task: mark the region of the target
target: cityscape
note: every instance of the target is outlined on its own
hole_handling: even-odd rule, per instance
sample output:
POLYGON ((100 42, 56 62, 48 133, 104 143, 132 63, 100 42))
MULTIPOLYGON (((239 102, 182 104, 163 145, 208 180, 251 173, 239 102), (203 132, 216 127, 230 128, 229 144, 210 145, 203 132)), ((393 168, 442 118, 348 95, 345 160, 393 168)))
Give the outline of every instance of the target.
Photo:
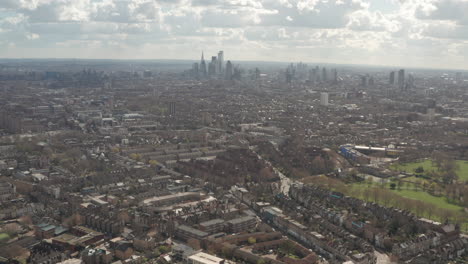
MULTIPOLYGON (((325 12, 327 24, 319 26, 330 34, 339 30, 339 8, 357 9, 346 16, 345 30, 371 31, 356 22, 353 12, 378 10, 371 22, 377 24, 379 18, 391 25, 405 20, 388 14, 397 1, 386 1, 387 9, 371 1, 173 1, 81 1, 82 6, 72 1, 6 1, 0 4, 0 35, 9 37, 13 44, 0 41, 0 97, 0 263, 67 264, 313 264, 468 264, 468 65, 450 57, 455 47, 446 48, 436 68, 431 54, 424 54, 424 63, 413 65, 420 54, 401 53, 408 57, 399 63, 375 63, 356 53, 362 64, 345 58, 335 62, 335 57, 314 59, 303 49, 304 43, 318 45, 313 39, 298 43, 292 31, 310 22, 315 28, 325 12), (290 59, 283 59, 282 40, 276 42, 264 57, 243 58, 246 45, 228 35, 234 28, 267 27, 272 32, 276 30, 273 18, 278 14, 285 15, 290 59), (158 39, 165 47, 146 59, 121 57, 131 39, 137 44, 141 39, 127 32, 128 27, 149 38, 157 34, 149 27, 137 28, 142 23, 159 25, 158 34, 172 32, 169 39, 158 39), (56 24, 57 36, 45 38, 41 30, 16 43, 12 31, 20 32, 31 25, 49 27, 54 23, 69 26, 64 34, 56 24), (85 38, 109 30, 120 37, 122 47, 108 46, 110 56, 85 38), (209 25, 197 30, 198 20, 186 14, 190 8, 200 11, 224 10, 220 19, 213 14, 201 22, 216 24, 216 35, 226 39, 208 38, 209 25), (59 35, 73 36, 73 23, 78 23, 83 31, 76 49, 59 42, 59 35), (192 31, 207 40, 185 39, 173 33, 184 29, 177 18, 193 25, 192 31), (44 52, 32 57, 25 42, 44 52), (106 27, 99 23, 115 23, 120 26, 117 33, 106 27), (238 17, 254 19, 246 24, 234 24, 238 17), (188 48, 174 49, 180 42, 193 44, 188 48), (294 54, 303 50, 303 60, 294 54), (63 47, 68 56, 59 55, 63 47), (81 56, 88 50, 92 56, 81 56)), ((399 2, 403 12, 415 7, 413 19, 437 21, 466 29, 468 1, 421 1, 399 2)), ((254 46, 261 55, 269 42, 258 41, 254 46)), ((376 52, 369 37, 367 49, 370 59, 376 52)), ((132 51, 137 54, 148 46, 136 44, 132 51)), ((388 52, 388 62, 397 48, 395 43, 388 52)), ((332 48, 338 54, 347 42, 332 48)), ((453 37, 459 48, 468 44, 453 37)), ((409 34, 424 34, 413 28, 409 34)), ((456 30, 460 40, 466 36, 456 30)))

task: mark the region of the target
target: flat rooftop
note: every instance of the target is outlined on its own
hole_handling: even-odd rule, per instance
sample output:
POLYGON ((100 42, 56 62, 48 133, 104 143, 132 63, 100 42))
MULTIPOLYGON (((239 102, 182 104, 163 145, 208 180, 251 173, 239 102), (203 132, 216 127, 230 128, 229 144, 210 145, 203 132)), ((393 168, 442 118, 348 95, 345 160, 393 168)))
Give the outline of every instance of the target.
POLYGON ((212 255, 201 252, 199 252, 189 257, 188 259, 195 261, 198 263, 211 264, 218 264, 223 262, 223 259, 217 257, 212 255))

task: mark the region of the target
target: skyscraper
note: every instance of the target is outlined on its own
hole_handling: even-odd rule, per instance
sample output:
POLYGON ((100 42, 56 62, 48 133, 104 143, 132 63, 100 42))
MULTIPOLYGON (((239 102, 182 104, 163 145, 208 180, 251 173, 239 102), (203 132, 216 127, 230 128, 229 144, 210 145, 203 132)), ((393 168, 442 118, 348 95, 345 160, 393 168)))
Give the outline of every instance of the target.
POLYGON ((323 67, 322 70, 322 81, 325 82, 328 80, 327 71, 325 67, 323 67))
POLYGON ((405 71, 404 69, 400 69, 398 73, 398 86, 402 91, 405 87, 405 71))
POLYGON ((393 72, 390 72, 389 80, 389 84, 392 85, 396 84, 395 83, 395 71, 391 71, 393 72))
POLYGON ((194 77, 198 77, 199 75, 199 64, 195 62, 192 67, 192 73, 194 77))
POLYGON ((333 69, 332 71, 333 83, 336 84, 338 83, 338 78, 337 69, 333 69))
POLYGON ((207 70, 206 63, 204 59, 204 55, 202 51, 202 53, 201 60, 199 68, 199 72, 201 76, 201 77, 206 78, 207 74, 207 70))
POLYGON ((214 76, 216 74, 217 64, 217 58, 216 56, 212 56, 211 62, 209 63, 208 68, 208 75, 210 76, 214 76))
POLYGON ((223 51, 219 51, 218 54, 217 62, 218 62, 217 68, 217 72, 220 74, 222 74, 224 69, 223 70, 224 64, 224 53, 223 51))
POLYGON ((230 60, 228 60, 226 64, 225 75, 225 79, 228 80, 232 80, 233 73, 233 69, 232 64, 230 60))

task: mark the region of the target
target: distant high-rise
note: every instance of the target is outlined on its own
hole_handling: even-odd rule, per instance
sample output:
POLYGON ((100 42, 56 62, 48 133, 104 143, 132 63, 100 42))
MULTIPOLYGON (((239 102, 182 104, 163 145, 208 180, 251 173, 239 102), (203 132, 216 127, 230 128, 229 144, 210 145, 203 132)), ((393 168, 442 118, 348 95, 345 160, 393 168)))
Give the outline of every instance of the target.
POLYGON ((224 65, 224 53, 223 51, 219 51, 218 54, 217 62, 218 62, 217 68, 217 72, 220 74, 222 74, 224 65))
POLYGON ((217 58, 216 56, 212 56, 211 62, 209 63, 208 68, 208 75, 210 76, 214 76, 216 74, 217 62, 217 58))
POLYGON ((292 69, 291 71, 289 67, 286 71, 286 83, 290 84, 292 81, 293 76, 292 69))
POLYGON ((322 92, 320 95, 320 105, 323 106, 328 106, 329 102, 329 94, 325 92, 322 92))
POLYGON ((320 82, 320 70, 318 66, 316 66, 315 69, 315 80, 316 82, 320 82))
POLYGON ((192 73, 194 77, 198 77, 199 75, 199 64, 195 62, 192 67, 192 73))
POLYGON ((333 69, 332 71, 333 83, 336 84, 338 83, 338 76, 337 69, 333 69))
POLYGON ((394 85, 395 83, 395 71, 391 71, 393 72, 390 72, 389 83, 390 85, 394 85))
POLYGON ((232 64, 230 60, 228 60, 226 64, 225 73, 225 79, 228 80, 232 80, 233 72, 233 68, 232 64))
POLYGON ((204 59, 204 55, 202 51, 202 53, 201 60, 199 68, 199 72, 201 76, 205 78, 207 75, 207 68, 206 63, 204 59))
POLYGON ((322 70, 322 81, 325 82, 328 80, 327 71, 325 67, 323 67, 322 70))
POLYGON ((398 87, 403 90, 405 87, 405 71, 404 69, 400 69, 398 73, 398 87))
POLYGON ((411 73, 410 75, 409 73, 408 78, 405 89, 412 89, 414 86, 414 77, 411 73))

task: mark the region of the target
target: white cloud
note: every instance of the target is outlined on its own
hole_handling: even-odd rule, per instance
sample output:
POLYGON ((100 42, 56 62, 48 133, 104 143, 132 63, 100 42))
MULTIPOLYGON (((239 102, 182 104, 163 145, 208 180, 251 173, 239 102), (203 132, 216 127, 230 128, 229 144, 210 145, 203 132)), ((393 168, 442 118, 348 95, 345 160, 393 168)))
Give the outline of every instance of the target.
POLYGON ((251 0, 0 0, 0 39, 9 41, 0 42, 0 57, 29 56, 62 57, 153 58, 198 58, 198 51, 223 49, 237 59, 322 61, 327 62, 401 64, 429 66, 441 64, 435 58, 443 58, 446 63, 453 61, 453 66, 468 68, 468 64, 459 58, 468 54, 468 0, 251 0))

